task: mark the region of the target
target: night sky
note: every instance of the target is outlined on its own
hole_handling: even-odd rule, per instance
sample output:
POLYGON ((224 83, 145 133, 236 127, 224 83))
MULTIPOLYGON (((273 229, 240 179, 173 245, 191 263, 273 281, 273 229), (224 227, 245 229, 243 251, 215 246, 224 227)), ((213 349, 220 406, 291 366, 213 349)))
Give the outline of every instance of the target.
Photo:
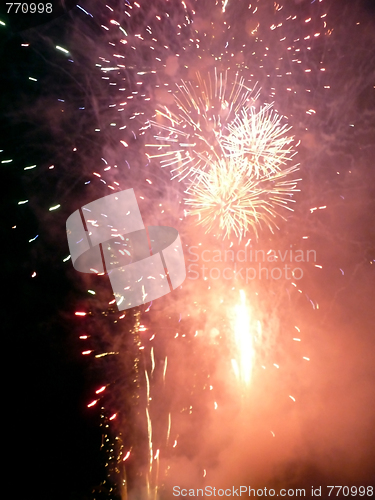
POLYGON ((176 451, 166 451, 160 467, 172 467, 160 498, 172 498, 172 486, 254 484, 258 487, 291 488, 332 485, 375 486, 375 225, 375 4, 369 0, 324 0, 321 12, 327 12, 327 31, 313 41, 311 50, 303 49, 303 40, 292 55, 277 41, 284 36, 293 40, 310 32, 305 19, 319 20, 317 2, 287 0, 284 10, 298 16, 293 32, 288 24, 269 30, 275 19, 273 2, 264 1, 257 14, 249 14, 248 2, 229 0, 225 13, 219 1, 185 2, 193 23, 183 25, 185 12, 180 2, 170 0, 166 11, 161 2, 129 2, 131 15, 124 16, 124 2, 108 2, 113 12, 100 2, 81 2, 86 11, 70 6, 54 20, 27 28, 15 18, 0 17, 8 25, 0 25, 1 91, 1 133, 3 296, 2 321, 5 338, 4 453, 17 478, 12 483, 13 496, 71 500, 118 498, 101 485, 107 477, 107 449, 101 449, 103 434, 102 419, 116 413, 111 436, 121 435, 125 450, 136 450, 128 468, 134 498, 147 498, 137 491, 147 459, 147 437, 143 407, 145 383, 140 374, 133 332, 138 319, 146 327, 140 338, 148 354, 150 332, 155 334, 156 375, 152 384, 155 449, 161 445, 168 411, 173 415, 171 440, 180 439, 176 451), (70 260, 65 225, 68 216, 83 205, 117 190, 134 186, 146 224, 169 225, 178 228, 184 245, 221 250, 230 246, 183 215, 183 190, 156 161, 148 161, 144 150, 152 132, 142 133, 142 127, 161 104, 170 104, 170 90, 180 78, 194 78, 194 71, 212 71, 215 66, 251 74, 280 113, 287 116, 297 140, 301 140, 297 156, 302 180, 293 211, 273 235, 266 227, 253 247, 262 248, 316 250, 318 266, 304 264, 304 276, 295 289, 284 282, 252 284, 245 289, 267 331, 248 399, 239 395, 227 363, 231 345, 225 340, 230 322, 225 315, 240 295, 232 283, 187 279, 182 288, 148 305, 127 312, 123 320, 113 301, 108 278, 82 274, 75 271, 70 260), (86 348, 98 353, 115 351, 121 353, 104 360, 81 354, 86 348), (108 384, 106 396, 90 409, 97 387, 108 384), (127 32, 112 35, 109 19, 118 19, 127 32), (96 64, 125 64, 113 73, 102 73, 96 64), (295 325, 299 325, 303 353, 290 339, 296 334, 295 325), (281 363, 277 373, 261 369, 262 364, 281 363), (205 388, 210 378, 218 394, 206 396, 205 388), (169 379, 165 385, 162 375, 167 354, 169 379), (191 406, 197 409, 190 421, 183 412, 191 406), (148 25, 153 32, 152 44, 144 35, 148 25), (200 44, 188 40, 193 32, 203 40, 200 44), (137 88, 140 70, 147 73, 137 88), (202 483, 202 471, 207 469, 207 483, 202 483), (78 338, 84 334, 91 336, 87 343, 78 338), (231 25, 230 39, 224 21, 231 25), (222 61, 213 59, 223 51, 222 61), (218 303, 225 296, 225 308, 218 303))

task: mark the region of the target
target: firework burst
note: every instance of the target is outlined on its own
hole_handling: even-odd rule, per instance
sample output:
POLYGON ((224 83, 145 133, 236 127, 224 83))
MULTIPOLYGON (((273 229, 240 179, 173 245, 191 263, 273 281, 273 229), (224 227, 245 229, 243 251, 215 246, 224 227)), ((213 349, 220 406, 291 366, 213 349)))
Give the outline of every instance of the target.
POLYGON ((277 114, 273 109, 273 104, 259 105, 260 90, 246 85, 244 78, 237 73, 233 84, 228 83, 228 74, 215 72, 213 79, 209 74, 206 81, 198 72, 196 85, 190 82, 182 82, 175 96, 175 112, 166 108, 157 112, 157 121, 150 123, 157 129, 156 144, 148 144, 148 148, 157 148, 158 154, 149 154, 149 158, 158 158, 160 165, 171 169, 172 177, 186 182, 186 201, 189 215, 198 215, 198 222, 209 232, 216 230, 223 238, 234 236, 240 239, 251 230, 257 235, 263 224, 272 230, 276 227, 277 209, 283 207, 291 210, 288 203, 296 189, 296 179, 288 180, 288 176, 297 170, 297 165, 287 166, 295 155, 294 137, 289 134, 291 127, 284 123, 284 117, 277 114))
POLYGON ((206 80, 197 72, 197 85, 190 82, 183 82, 177 86, 178 90, 175 96, 175 110, 171 111, 168 107, 157 110, 156 121, 151 121, 151 125, 159 132, 155 136, 156 143, 147 146, 156 152, 148 154, 149 158, 158 158, 162 167, 171 167, 172 178, 178 177, 180 181, 187 178, 192 182, 200 181, 201 175, 209 169, 209 163, 230 156, 238 157, 245 156, 249 159, 250 173, 254 172, 257 177, 278 171, 294 157, 293 137, 287 134, 292 128, 284 123, 284 117, 274 112, 272 103, 259 107, 260 90, 257 85, 247 86, 244 78, 237 73, 232 84, 228 83, 228 73, 219 73, 215 70, 214 78, 209 74, 206 80))
POLYGON ((241 110, 240 114, 236 116, 233 122, 228 125, 228 135, 223 136, 222 140, 223 146, 227 154, 236 158, 243 156, 248 160, 249 168, 249 175, 255 175, 257 178, 274 174, 280 171, 287 163, 291 161, 296 153, 293 149, 294 136, 287 136, 292 127, 282 123, 284 117, 277 114, 272 108, 272 104, 267 104, 256 111, 255 107, 246 108, 241 110))
POLYGON ((216 231, 222 238, 229 238, 234 236, 240 240, 251 230, 258 236, 258 230, 265 226, 273 232, 273 228, 278 228, 277 224, 278 208, 292 210, 287 204, 292 201, 292 194, 298 190, 297 185, 298 179, 289 180, 288 176, 298 170, 298 166, 294 166, 260 178, 254 175, 247 175, 251 169, 248 158, 242 157, 238 158, 232 157, 220 159, 216 164, 209 162, 210 168, 208 172, 203 174, 199 183, 191 184, 186 192, 185 202, 188 207, 188 215, 198 216, 198 224, 202 225, 207 232, 216 231))
POLYGON ((161 166, 171 168, 172 178, 196 180, 208 169, 208 162, 218 160, 227 154, 222 138, 228 131, 228 126, 242 110, 247 110, 254 105, 259 97, 259 92, 254 85, 252 89, 245 84, 245 79, 237 74, 232 84, 228 83, 227 73, 219 73, 215 70, 214 78, 209 74, 206 80, 197 72, 197 83, 183 82, 177 86, 178 90, 175 96, 175 111, 171 110, 167 107, 157 110, 156 121, 149 122, 159 132, 155 137, 156 143, 147 145, 150 151, 148 158, 158 158, 161 166))

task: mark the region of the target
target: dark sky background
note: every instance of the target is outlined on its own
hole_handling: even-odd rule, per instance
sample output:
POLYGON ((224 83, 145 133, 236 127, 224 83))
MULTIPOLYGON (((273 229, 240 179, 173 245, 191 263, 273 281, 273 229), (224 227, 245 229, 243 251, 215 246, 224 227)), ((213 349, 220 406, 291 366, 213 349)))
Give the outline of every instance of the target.
MULTIPOLYGON (((18 477, 13 488, 15 497, 30 496, 42 499, 84 500, 94 498, 91 492, 106 478, 105 455, 100 449, 102 437, 99 409, 86 408, 99 384, 116 380, 106 408, 123 408, 123 418, 116 431, 133 415, 126 397, 135 389, 126 385, 126 351, 132 349, 122 335, 133 326, 130 314, 123 327, 113 323, 109 282, 80 276, 65 259, 69 254, 65 233, 66 218, 84 203, 108 194, 108 188, 91 174, 103 168, 102 157, 120 167, 105 179, 136 186, 139 193, 150 194, 153 203, 165 202, 166 214, 155 214, 152 204, 145 201, 144 212, 147 222, 178 224, 185 244, 217 245, 191 222, 179 222, 181 193, 154 164, 146 171, 139 154, 144 142, 133 140, 129 125, 125 132, 109 127, 112 116, 108 106, 117 97, 95 68, 98 54, 109 54, 107 35, 99 26, 108 14, 95 4, 95 22, 76 8, 55 20, 29 30, 0 26, 1 110, 2 246, 3 274, 2 331, 6 341, 3 352, 6 455, 18 477), (82 355, 81 332, 91 333, 96 351, 122 346, 123 364, 103 364, 82 355), (71 48, 74 63, 55 49, 56 45, 71 48), (125 157, 118 140, 122 138, 130 143, 125 157), (81 310, 90 311, 90 317, 82 319, 73 314, 81 310), (154 181, 152 189, 143 179, 146 175, 154 181), (87 294, 87 288, 98 290, 94 298, 87 294), (61 203, 59 211, 48 209, 61 203)), ((228 396, 226 412, 214 418, 204 406, 196 423, 199 433, 188 429, 183 417, 175 417, 185 439, 180 454, 172 458, 172 480, 199 484, 198 473, 206 462, 212 467, 211 484, 248 484, 249 480, 262 487, 306 487, 330 484, 375 486, 375 311, 374 307, 375 251, 375 7, 372 1, 329 1, 328 18, 334 30, 314 52, 302 55, 314 66, 316 54, 324 58, 330 94, 323 94, 320 76, 312 77, 309 97, 284 98, 281 89, 274 97, 281 112, 288 116, 302 142, 299 152, 303 181, 293 217, 281 227, 281 235, 261 237, 260 247, 288 248, 290 243, 300 245, 303 234, 309 235, 308 248, 316 249, 321 270, 306 265, 301 294, 295 293, 289 303, 283 284, 261 292, 260 305, 269 292, 277 298, 263 309, 266 317, 279 317, 283 329, 302 324, 304 348, 311 358, 311 364, 300 365, 295 351, 284 337, 275 352, 288 368, 278 379, 266 376, 252 392, 252 403, 244 403, 246 416, 235 411, 237 403, 228 396), (296 395, 296 406, 290 408, 286 390, 296 395), (316 117, 306 118, 306 105, 316 108, 316 117), (276 432, 277 444, 269 442, 269 428, 276 432), (310 300, 319 304, 319 312, 311 309, 310 300), (197 452, 190 450, 196 433, 197 452), (328 206, 311 214, 311 207, 328 206)), ((214 368, 212 377, 221 388, 224 408, 225 394, 231 394, 229 381, 221 380, 218 360, 205 353, 203 344, 199 348, 170 344, 182 311, 185 320, 180 327, 188 336, 199 327, 210 332, 221 312, 201 281, 197 289, 189 280, 184 289, 158 301, 151 318, 141 317, 150 330, 164 332, 158 348, 160 369, 165 351, 172 357, 169 369, 177 377, 166 396, 171 407, 177 411, 189 400, 177 383, 191 384, 196 374, 214 368), (200 318, 195 299, 214 313, 200 318), (179 365, 186 368, 186 379, 178 378, 179 365), (189 354, 195 361, 184 365, 189 354), (168 314, 172 323, 164 326, 168 314)), ((133 88, 137 67, 149 67, 148 52, 141 44, 130 58, 125 72, 129 88, 133 88)), ((146 91, 152 95, 151 105, 163 98, 152 86, 179 79, 169 67, 147 81, 146 91)), ((233 24, 242 22, 236 8, 230 0, 227 13, 233 24)), ((129 24, 129 33, 147 24, 144 13, 129 24)), ((287 2, 290 11, 313 8, 303 1, 287 2)), ((207 4, 197 15, 199 30, 205 31, 207 4)), ((307 84, 299 74, 291 86, 298 91, 307 84)), ((185 60, 191 67, 198 52, 191 49, 185 60)), ((270 50, 270 68, 278 60, 270 50)), ((173 44, 174 36, 165 30, 164 36, 173 44)), ((168 481, 164 498, 172 498, 168 481)), ((196 68, 203 71, 205 62, 200 59, 196 68)), ((207 352, 216 349, 208 340, 207 352)), ((129 430, 126 443, 133 442, 129 430)))

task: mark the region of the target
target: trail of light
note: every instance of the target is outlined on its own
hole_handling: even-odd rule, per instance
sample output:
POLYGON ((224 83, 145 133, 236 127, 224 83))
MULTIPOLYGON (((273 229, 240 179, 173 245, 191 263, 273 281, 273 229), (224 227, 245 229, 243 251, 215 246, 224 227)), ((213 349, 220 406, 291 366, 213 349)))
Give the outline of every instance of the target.
POLYGON ((156 474, 154 492, 154 500, 158 500, 157 499, 158 488, 159 476, 160 458, 159 449, 158 449, 155 456, 157 466, 156 470, 156 474))
POLYGON ((95 358, 99 358, 111 355, 117 355, 120 353, 118 352, 105 352, 107 353, 103 353, 96 355, 95 354, 95 358))
POLYGON ((235 341, 237 349, 237 360, 233 366, 236 366, 235 373, 241 384, 249 385, 251 378, 253 368, 254 356, 253 335, 251 329, 251 322, 250 311, 246 304, 246 297, 244 291, 240 289, 240 295, 241 303, 235 306, 235 320, 234 327, 235 341))
POLYGON ((146 407, 147 426, 148 432, 149 455, 149 470, 151 474, 153 459, 153 454, 152 435, 152 425, 148 407, 146 407))
POLYGON ((167 434, 166 445, 168 446, 169 441, 170 437, 171 427, 171 414, 169 411, 168 418, 168 425, 167 434))
POLYGON ((151 372, 151 374, 153 374, 155 367, 154 350, 153 346, 151 349, 151 353, 150 353, 152 365, 151 372))
POLYGON ((146 386, 147 403, 147 405, 150 400, 150 384, 148 375, 147 370, 145 370, 146 386))
POLYGON ((163 373, 163 381, 165 384, 165 379, 167 367, 168 359, 166 355, 165 359, 163 373))

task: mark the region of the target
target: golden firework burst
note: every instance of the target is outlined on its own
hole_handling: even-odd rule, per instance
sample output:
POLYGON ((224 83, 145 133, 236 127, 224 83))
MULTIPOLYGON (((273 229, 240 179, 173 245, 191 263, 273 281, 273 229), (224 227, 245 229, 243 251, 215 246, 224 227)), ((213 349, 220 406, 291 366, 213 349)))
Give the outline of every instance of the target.
POLYGON ((280 212, 280 208, 290 210, 289 203, 294 201, 291 196, 297 191, 297 183, 299 179, 289 179, 288 177, 297 171, 298 167, 294 166, 260 178, 255 175, 249 175, 249 161, 246 157, 236 158, 231 157, 222 159, 215 163, 209 162, 210 168, 207 172, 201 175, 200 182, 191 184, 186 191, 185 201, 188 214, 198 218, 198 224, 202 225, 207 232, 213 232, 219 236, 225 238, 235 237, 240 239, 252 230, 258 237, 258 232, 264 225, 272 231, 278 227, 277 222, 278 217, 285 218, 280 212))

